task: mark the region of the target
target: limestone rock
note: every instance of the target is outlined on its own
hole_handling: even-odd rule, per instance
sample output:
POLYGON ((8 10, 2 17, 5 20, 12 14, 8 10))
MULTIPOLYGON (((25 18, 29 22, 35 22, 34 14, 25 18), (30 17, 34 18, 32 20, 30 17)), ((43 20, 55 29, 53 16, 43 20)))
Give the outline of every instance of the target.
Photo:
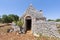
POLYGON ((38 34, 42 33, 44 35, 56 37, 59 37, 60 39, 60 34, 59 34, 55 23, 53 22, 45 22, 39 23, 41 22, 37 23, 37 22, 33 24, 35 24, 34 27, 32 27, 33 34, 38 34))

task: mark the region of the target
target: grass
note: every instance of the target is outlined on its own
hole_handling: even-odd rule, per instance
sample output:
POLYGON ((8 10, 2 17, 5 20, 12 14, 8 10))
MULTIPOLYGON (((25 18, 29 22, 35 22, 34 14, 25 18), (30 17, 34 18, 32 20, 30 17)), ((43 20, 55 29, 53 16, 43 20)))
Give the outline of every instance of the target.
POLYGON ((60 38, 54 37, 42 36, 44 35, 40 34, 40 37, 36 37, 36 40, 60 40, 60 38))
MULTIPOLYGON (((35 36, 36 40, 60 40, 60 38, 52 37, 44 36, 41 34, 40 33, 40 37, 36 37, 35 36)), ((12 27, 10 25, 6 25, 8 26, 0 27, 0 33, 3 32, 3 33, 7 33, 7 29, 10 29, 12 27)), ((59 26, 57 23, 57 28, 59 28, 60 27, 60 23, 59 26)), ((60 30, 59 31, 60 33, 60 30)))
MULTIPOLYGON (((0 34, 2 32, 7 33, 7 29, 10 29, 12 27, 9 25, 5 25, 7 26, 0 27, 0 34)), ((0 25, 1 25, 1 24, 0 23, 0 25)))
POLYGON ((56 25, 58 29, 59 34, 60 34, 60 30, 59 27, 60 29, 60 24, 56 24, 56 25))

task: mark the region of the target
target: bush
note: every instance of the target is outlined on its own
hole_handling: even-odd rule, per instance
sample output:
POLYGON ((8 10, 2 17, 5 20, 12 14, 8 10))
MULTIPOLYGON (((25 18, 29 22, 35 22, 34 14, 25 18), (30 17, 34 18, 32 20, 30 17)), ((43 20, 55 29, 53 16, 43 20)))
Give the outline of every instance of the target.
POLYGON ((47 20, 49 21, 53 21, 55 20, 49 19, 47 20))
POLYGON ((14 21, 18 21, 19 20, 19 16, 11 14, 7 15, 2 15, 2 19, 3 23, 12 23, 14 21))
POLYGON ((3 22, 1 17, 0 19, 0 23, 2 23, 3 22))
POLYGON ((19 20, 19 16, 13 14, 9 14, 8 17, 9 17, 13 20, 11 21, 18 21, 19 20))
POLYGON ((22 21, 24 20, 19 19, 21 20, 17 21, 17 25, 21 27, 22 27, 24 22, 22 21))
POLYGON ((60 22, 60 19, 56 19, 56 22, 60 22))

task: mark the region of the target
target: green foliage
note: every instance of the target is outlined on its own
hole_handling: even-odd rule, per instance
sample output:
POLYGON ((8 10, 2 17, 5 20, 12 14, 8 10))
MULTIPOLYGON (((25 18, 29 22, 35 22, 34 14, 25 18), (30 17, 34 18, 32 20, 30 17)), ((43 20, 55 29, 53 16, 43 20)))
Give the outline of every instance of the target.
POLYGON ((60 19, 52 20, 53 19, 48 19, 48 21, 51 21, 60 22, 60 19))
POLYGON ((2 18, 0 18, 0 23, 2 23, 2 18))
POLYGON ((11 23, 13 21, 18 21, 19 20, 19 16, 11 14, 7 15, 2 15, 2 19, 3 23, 11 23))
POLYGON ((56 22, 60 22, 60 19, 56 19, 56 22))
POLYGON ((3 15, 2 18, 3 23, 8 23, 10 21, 8 16, 7 15, 3 15))
POLYGON ((18 21, 19 20, 19 16, 13 14, 9 14, 11 15, 7 15, 13 20, 11 21, 18 21))
POLYGON ((19 19, 21 20, 17 21, 17 25, 22 27, 24 22, 22 21, 24 20, 19 19))
POLYGON ((55 20, 49 19, 47 20, 49 21, 53 21, 55 20))

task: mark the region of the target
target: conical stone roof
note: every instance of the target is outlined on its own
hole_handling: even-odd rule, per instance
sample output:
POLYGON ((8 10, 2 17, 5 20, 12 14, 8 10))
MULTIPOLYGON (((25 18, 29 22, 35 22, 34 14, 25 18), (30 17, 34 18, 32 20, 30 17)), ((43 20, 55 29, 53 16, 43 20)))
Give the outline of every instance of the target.
POLYGON ((33 17, 38 18, 43 18, 43 12, 41 12, 35 9, 31 3, 30 5, 27 9, 22 17, 23 17, 28 14, 33 17))

